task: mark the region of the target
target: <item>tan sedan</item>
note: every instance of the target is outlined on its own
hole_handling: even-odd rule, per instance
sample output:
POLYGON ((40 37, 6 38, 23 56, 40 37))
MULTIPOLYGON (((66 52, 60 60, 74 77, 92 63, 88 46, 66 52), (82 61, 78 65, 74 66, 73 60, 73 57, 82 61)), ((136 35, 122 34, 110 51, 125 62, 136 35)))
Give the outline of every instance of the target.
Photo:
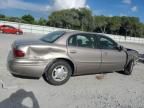
POLYGON ((19 40, 15 41, 12 45, 12 50, 8 58, 8 66, 12 74, 16 76, 27 77, 39 78, 42 76, 51 84, 55 85, 59 85, 63 84, 69 80, 70 76, 75 75, 90 74, 106 72, 123 71, 124 74, 130 75, 132 72, 134 64, 137 59, 138 55, 137 51, 136 51, 129 49, 124 48, 116 43, 115 41, 108 37, 104 35, 95 33, 91 33, 75 31, 56 31, 51 33, 50 33, 43 37, 43 38, 36 40, 19 40))

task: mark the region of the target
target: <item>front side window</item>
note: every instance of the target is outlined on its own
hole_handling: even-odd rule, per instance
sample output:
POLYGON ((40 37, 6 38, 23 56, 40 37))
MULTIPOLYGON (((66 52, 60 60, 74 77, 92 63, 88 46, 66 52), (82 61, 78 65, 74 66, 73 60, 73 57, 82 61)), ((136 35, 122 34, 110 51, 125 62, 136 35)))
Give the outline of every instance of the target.
POLYGON ((83 47, 88 48, 94 48, 94 39, 95 41, 94 36, 85 34, 79 34, 71 37, 70 38, 68 42, 68 45, 71 46, 83 47))
POLYGON ((100 36, 99 41, 98 47, 102 49, 116 49, 117 44, 111 39, 109 38, 100 36))
POLYGON ((63 35, 64 35, 65 32, 63 31, 54 31, 56 32, 52 32, 41 38, 40 40, 45 42, 52 43, 55 41, 63 35))

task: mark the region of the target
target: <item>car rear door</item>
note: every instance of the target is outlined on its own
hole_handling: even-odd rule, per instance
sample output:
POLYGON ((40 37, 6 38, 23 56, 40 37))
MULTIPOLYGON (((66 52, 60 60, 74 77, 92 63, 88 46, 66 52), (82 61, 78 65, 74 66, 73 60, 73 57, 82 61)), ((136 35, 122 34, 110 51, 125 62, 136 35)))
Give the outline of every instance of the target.
POLYGON ((99 72, 99 70, 101 62, 101 50, 99 49, 95 49, 95 36, 91 34, 78 34, 71 36, 68 41, 68 47, 67 45, 68 53, 68 54, 72 59, 75 63, 77 67, 77 71, 76 74, 86 74, 95 73, 99 72))
POLYGON ((102 59, 101 70, 102 72, 106 72, 119 71, 123 69, 125 64, 126 64, 126 55, 125 51, 121 50, 123 51, 118 50, 117 47, 117 43, 111 39, 105 36, 98 36, 98 47, 101 49, 102 53, 102 59))

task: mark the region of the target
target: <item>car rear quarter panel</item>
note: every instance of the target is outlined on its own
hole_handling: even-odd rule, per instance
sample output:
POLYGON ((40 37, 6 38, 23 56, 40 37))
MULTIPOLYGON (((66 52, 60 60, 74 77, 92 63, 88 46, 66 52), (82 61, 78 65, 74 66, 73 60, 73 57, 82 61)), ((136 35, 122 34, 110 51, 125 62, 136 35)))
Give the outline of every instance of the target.
POLYGON ((65 45, 50 44, 48 45, 35 45, 25 46, 21 46, 17 49, 23 49, 21 50, 25 51, 26 55, 24 58, 29 60, 42 61, 49 63, 49 61, 53 61, 53 60, 61 58, 62 59, 67 59, 71 61, 71 59, 67 54, 67 49, 65 45))
POLYGON ((28 59, 42 59, 44 60, 57 58, 61 57, 68 58, 67 55, 67 53, 66 46, 62 45, 32 45, 28 46, 22 46, 18 49, 21 49, 25 51, 26 52, 26 56, 24 56, 28 59))

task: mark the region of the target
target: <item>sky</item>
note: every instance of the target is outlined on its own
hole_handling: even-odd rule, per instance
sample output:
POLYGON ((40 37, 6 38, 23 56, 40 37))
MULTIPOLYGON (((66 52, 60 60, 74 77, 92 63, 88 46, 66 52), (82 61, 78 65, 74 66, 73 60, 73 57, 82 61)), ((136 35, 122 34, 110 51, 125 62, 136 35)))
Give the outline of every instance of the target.
POLYGON ((103 15, 111 17, 114 16, 134 16, 139 17, 141 22, 144 22, 144 0, 0 0, 0 13, 10 16, 17 16, 19 17, 25 14, 31 14, 37 19, 39 19, 41 17, 48 18, 49 15, 53 12, 59 10, 65 9, 76 8, 76 9, 84 7, 88 8, 92 10, 93 15, 103 15))

